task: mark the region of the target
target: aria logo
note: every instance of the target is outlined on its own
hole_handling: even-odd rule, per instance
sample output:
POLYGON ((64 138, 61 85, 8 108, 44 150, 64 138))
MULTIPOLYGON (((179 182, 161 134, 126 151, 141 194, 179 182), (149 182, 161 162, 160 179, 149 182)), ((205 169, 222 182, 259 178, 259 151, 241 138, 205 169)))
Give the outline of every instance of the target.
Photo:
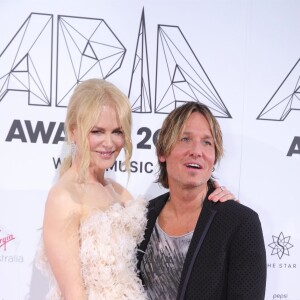
MULTIPOLYGON (((30 13, 11 40, 0 54, 0 102, 12 91, 22 91, 28 98, 28 104, 38 106, 52 106, 52 90, 54 89, 57 107, 67 107, 70 94, 78 83, 88 78, 107 78, 121 69, 127 50, 118 37, 117 33, 113 32, 109 25, 104 19, 76 16, 58 15, 55 21, 55 15, 43 13, 30 13), (56 51, 56 75, 53 74, 54 54, 56 51), (58 33, 54 38, 55 25, 58 33), (56 78, 56 85, 53 89, 53 83, 56 78)), ((128 96, 131 102, 132 111, 136 113, 151 113, 153 108, 156 113, 168 114, 172 109, 188 101, 198 101, 209 106, 215 116, 222 118, 231 118, 231 115, 222 100, 203 67, 179 26, 158 24, 157 29, 156 65, 155 92, 154 102, 151 96, 149 60, 148 55, 148 41, 146 35, 146 25, 145 14, 143 9, 139 25, 139 29, 137 37, 128 96)))
POLYGON ((272 236, 273 240, 273 242, 268 245, 271 249, 272 247, 272 251, 271 255, 277 255, 280 260, 284 255, 290 256, 289 249, 293 247, 293 246, 290 242, 290 236, 285 237, 282 232, 278 235, 280 236, 272 236))

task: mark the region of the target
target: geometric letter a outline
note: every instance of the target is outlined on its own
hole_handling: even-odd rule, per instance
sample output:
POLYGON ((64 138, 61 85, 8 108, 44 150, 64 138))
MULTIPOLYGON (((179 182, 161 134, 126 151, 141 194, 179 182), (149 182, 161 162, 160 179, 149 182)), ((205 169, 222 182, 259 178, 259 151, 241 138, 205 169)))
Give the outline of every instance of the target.
POLYGON ((50 106, 52 97, 51 93, 52 83, 52 56, 53 51, 52 47, 53 43, 53 15, 47 14, 31 13, 21 26, 0 55, 0 102, 10 91, 15 91, 22 92, 27 95, 28 105, 43 106, 50 106))
POLYGON ((257 118, 259 120, 281 121, 285 120, 285 119, 292 110, 300 110, 300 68, 299 59, 285 78, 273 95, 269 101, 265 106, 257 118))
POLYGON ((222 100, 210 79, 178 26, 158 25, 157 40, 156 82, 155 91, 155 112, 167 114, 175 108, 189 101, 193 101, 202 103, 208 106, 215 117, 226 118, 231 118, 231 115, 222 100))

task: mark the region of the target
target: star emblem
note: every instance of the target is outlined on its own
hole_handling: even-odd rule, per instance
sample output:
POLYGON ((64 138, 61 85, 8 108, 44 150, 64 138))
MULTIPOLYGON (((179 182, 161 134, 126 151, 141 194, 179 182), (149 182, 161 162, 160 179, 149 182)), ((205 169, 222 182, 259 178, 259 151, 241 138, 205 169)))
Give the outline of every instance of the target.
POLYGON ((285 237, 282 232, 278 235, 280 236, 272 236, 273 240, 273 242, 268 245, 271 249, 272 247, 272 251, 271 255, 278 255, 279 260, 280 259, 285 255, 290 256, 289 249, 293 247, 293 246, 290 242, 290 236, 285 237))

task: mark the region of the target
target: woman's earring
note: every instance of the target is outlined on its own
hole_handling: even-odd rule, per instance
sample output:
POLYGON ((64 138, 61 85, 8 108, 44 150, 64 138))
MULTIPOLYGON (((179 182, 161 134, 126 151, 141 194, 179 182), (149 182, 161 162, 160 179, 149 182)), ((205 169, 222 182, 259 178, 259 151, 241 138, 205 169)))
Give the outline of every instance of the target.
POLYGON ((76 154, 76 146, 75 142, 71 142, 71 151, 72 161, 74 161, 76 154))

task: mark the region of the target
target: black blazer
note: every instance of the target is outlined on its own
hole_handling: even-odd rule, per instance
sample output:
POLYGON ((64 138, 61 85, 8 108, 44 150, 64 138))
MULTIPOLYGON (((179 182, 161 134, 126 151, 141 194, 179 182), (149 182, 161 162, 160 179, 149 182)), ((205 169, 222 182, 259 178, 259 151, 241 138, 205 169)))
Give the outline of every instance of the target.
MULTIPOLYGON (((251 209, 241 204, 234 201, 219 202, 215 203, 206 199, 212 190, 207 195, 195 229, 185 260, 182 272, 178 293, 177 300, 226 300, 264 300, 266 281, 266 254, 261 224, 257 213, 251 209)), ((150 201, 148 208, 148 221, 144 241, 139 245, 138 258, 138 269, 139 269, 157 218, 169 197, 169 192, 150 201)))

